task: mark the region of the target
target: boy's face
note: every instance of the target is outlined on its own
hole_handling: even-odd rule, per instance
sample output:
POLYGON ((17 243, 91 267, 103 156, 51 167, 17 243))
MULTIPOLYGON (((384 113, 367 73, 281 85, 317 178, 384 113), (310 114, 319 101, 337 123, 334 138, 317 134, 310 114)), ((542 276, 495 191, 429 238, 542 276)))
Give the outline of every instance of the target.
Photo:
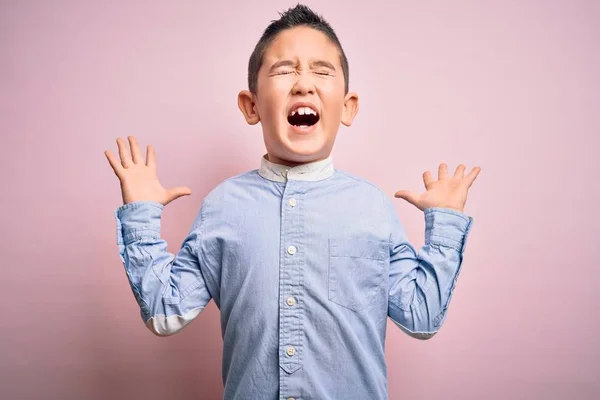
POLYGON ((261 122, 264 139, 270 161, 290 165, 321 160, 329 156, 341 122, 347 126, 351 124, 358 110, 358 97, 353 93, 345 94, 345 83, 338 48, 321 32, 308 27, 297 27, 281 32, 271 44, 265 53, 258 75, 257 94, 252 94, 247 91, 242 91, 239 96, 238 103, 248 123, 253 124, 261 122))

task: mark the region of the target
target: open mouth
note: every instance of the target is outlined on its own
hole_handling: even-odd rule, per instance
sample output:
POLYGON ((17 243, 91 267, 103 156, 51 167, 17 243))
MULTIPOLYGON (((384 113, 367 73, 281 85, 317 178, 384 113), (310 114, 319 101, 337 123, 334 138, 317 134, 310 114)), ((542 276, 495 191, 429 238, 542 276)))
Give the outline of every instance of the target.
POLYGON ((312 126, 316 124, 320 120, 318 113, 310 107, 298 107, 291 112, 288 116, 288 123, 294 126, 304 128, 312 126))

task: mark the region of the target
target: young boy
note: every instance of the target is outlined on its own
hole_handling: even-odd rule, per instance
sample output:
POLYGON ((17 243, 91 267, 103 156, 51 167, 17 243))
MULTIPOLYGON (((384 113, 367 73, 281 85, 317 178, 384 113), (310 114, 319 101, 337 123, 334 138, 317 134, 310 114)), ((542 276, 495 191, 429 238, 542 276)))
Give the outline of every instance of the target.
POLYGON ((477 167, 465 177, 462 164, 451 177, 442 163, 435 181, 427 171, 424 175, 426 191, 422 196, 403 191, 395 194, 424 211, 427 243, 417 253, 411 245, 387 195, 365 180, 334 168, 330 154, 340 123, 350 126, 358 110, 358 96, 348 91, 348 63, 337 37, 329 24, 305 6, 299 5, 284 13, 266 29, 249 60, 249 90, 239 93, 238 106, 249 124, 261 123, 267 152, 257 169, 225 180, 206 196, 189 234, 177 254, 167 253, 167 243, 159 237, 162 208, 176 198, 192 193, 188 188, 164 189, 157 179, 153 147, 148 146, 145 163, 135 137, 129 137, 130 150, 122 139, 117 139, 120 162, 108 150, 105 154, 121 183, 124 204, 115 212, 120 255, 146 327, 158 336, 172 335, 187 326, 213 298, 220 311, 224 344, 222 369, 225 399, 316 399, 387 399, 387 373, 384 351, 387 317, 409 335, 422 339, 431 338, 442 326, 462 261, 465 242, 473 219, 462 213, 468 190, 480 171, 477 167))

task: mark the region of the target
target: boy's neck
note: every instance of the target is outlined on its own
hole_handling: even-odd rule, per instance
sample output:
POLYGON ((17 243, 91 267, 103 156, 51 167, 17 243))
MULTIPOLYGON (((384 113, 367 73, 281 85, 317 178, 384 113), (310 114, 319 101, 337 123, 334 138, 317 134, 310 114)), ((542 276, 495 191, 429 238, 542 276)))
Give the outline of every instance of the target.
POLYGON ((328 157, 324 158, 320 158, 304 162, 297 162, 281 159, 275 156, 268 153, 264 156, 270 163, 286 166, 292 168, 298 166, 314 163, 325 160, 328 157))

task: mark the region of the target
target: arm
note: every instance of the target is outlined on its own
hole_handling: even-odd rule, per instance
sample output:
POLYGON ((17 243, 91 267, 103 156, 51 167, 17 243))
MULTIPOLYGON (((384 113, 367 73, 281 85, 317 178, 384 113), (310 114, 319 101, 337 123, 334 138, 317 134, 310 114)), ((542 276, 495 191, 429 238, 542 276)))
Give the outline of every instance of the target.
POLYGON ((167 243, 160 238, 160 220, 164 206, 160 203, 140 201, 126 204, 115 211, 119 252, 130 286, 141 311, 141 317, 145 325, 150 331, 159 336, 168 336, 180 331, 199 315, 211 299, 201 272, 198 250, 201 237, 202 211, 199 215, 177 254, 167 253, 167 243))
POLYGON ((167 253, 167 243, 160 238, 160 220, 164 206, 182 196, 191 194, 190 188, 184 187, 165 189, 159 182, 156 172, 155 152, 152 146, 148 146, 145 163, 135 137, 131 136, 128 138, 130 146, 129 150, 121 138, 117 139, 120 161, 107 150, 105 154, 121 185, 123 204, 115 213, 119 251, 132 290, 141 310, 142 319, 148 328, 157 335, 166 336, 178 332, 193 320, 204 308, 211 298, 202 275, 200 266, 199 245, 202 235, 202 210, 177 255, 167 253))
POLYGON ((418 339, 428 339, 435 335, 443 324, 461 266, 466 241, 473 219, 451 209, 430 208, 425 210, 425 245, 417 252, 409 242, 403 229, 396 215, 390 216, 394 222, 390 239, 390 258, 388 315, 392 321, 406 333, 418 339))
POLYGON ((472 224, 472 219, 463 213, 468 191, 481 170, 477 166, 465 177, 464 172, 466 167, 462 164, 458 166, 453 176, 447 176, 447 164, 441 163, 438 169, 438 180, 432 179, 430 172, 426 171, 423 175, 426 192, 420 195, 407 191, 398 191, 394 197, 402 198, 424 211, 425 221, 425 244, 418 252, 411 246, 390 202, 388 202, 389 217, 392 224, 390 239, 390 283, 388 309, 388 314, 394 323, 411 336, 422 339, 429 339, 438 331, 445 320, 446 314, 462 263, 466 240, 472 224))

